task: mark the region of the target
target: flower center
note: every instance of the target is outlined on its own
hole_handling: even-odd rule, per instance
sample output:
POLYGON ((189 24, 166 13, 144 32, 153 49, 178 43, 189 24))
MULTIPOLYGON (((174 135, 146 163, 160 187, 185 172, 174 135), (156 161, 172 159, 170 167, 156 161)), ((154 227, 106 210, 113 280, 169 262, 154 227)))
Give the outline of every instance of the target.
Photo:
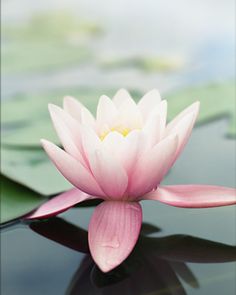
POLYGON ((120 127, 114 127, 107 131, 102 132, 100 136, 100 139, 103 140, 104 140, 107 135, 111 132, 114 131, 118 132, 125 137, 132 131, 131 129, 119 126, 120 127))

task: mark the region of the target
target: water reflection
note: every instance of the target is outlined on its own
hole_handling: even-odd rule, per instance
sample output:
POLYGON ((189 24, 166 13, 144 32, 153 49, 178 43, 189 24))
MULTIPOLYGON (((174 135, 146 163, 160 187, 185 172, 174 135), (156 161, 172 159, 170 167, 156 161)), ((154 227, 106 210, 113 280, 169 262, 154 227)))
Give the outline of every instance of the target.
POLYGON ((53 218, 49 220, 41 222, 33 222, 29 225, 32 230, 49 239, 75 250, 86 254, 78 269, 71 280, 66 293, 67 295, 86 294, 151 294, 171 294, 180 295, 187 294, 181 282, 182 281, 194 288, 198 288, 200 284, 191 269, 187 266, 186 262, 199 263, 221 263, 225 262, 236 261, 236 247, 195 237, 184 235, 172 235, 158 238, 149 236, 150 234, 161 231, 158 227, 150 224, 143 224, 141 234, 138 242, 132 254, 118 267, 110 272, 105 274, 100 271, 94 263, 89 253, 87 234, 86 231, 59 218, 53 218))

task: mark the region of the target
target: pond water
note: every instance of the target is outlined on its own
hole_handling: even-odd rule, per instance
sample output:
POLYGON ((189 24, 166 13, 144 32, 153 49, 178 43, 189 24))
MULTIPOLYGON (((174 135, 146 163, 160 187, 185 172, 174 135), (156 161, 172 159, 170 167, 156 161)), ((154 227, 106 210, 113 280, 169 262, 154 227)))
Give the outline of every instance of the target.
MULTIPOLYGON (((207 209, 182 209, 171 207, 152 201, 142 202, 144 218, 144 223, 141 237, 131 256, 119 267, 106 275, 101 273, 95 266, 89 254, 84 254, 87 250, 87 235, 86 230, 94 207, 76 207, 51 220, 26 224, 18 222, 3 228, 1 241, 2 273, 1 294, 8 295, 15 295, 22 294, 26 295, 79 294, 168 294, 221 294, 230 295, 235 294, 236 288, 235 278, 236 274, 235 262, 236 258, 236 248, 231 246, 236 244, 235 206, 207 209)), ((222 136, 227 122, 223 120, 194 130, 191 140, 179 160, 166 178, 165 183, 199 183, 235 186, 235 141, 226 139, 222 136)))

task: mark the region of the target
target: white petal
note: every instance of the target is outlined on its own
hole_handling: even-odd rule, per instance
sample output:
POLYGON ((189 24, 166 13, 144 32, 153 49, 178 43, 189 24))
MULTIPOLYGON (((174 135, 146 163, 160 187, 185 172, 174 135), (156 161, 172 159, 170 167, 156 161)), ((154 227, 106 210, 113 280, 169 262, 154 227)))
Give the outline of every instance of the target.
POLYGON ((148 142, 149 146, 151 147, 160 141, 163 137, 165 130, 166 123, 167 109, 167 103, 164 99, 161 103, 159 103, 157 107, 155 107, 148 117, 146 122, 142 130, 143 132, 147 134, 148 142))
POLYGON ((80 102, 73 97, 69 96, 65 96, 67 97, 64 97, 63 106, 64 110, 68 113, 75 119, 79 122, 81 122, 81 110, 83 106, 80 102))
POLYGON ((164 176, 167 172, 170 164, 174 157, 177 146, 177 136, 170 136, 159 143, 152 149, 147 151, 140 159, 137 164, 132 175, 132 178, 128 189, 130 197, 142 197, 146 193, 157 187, 164 176))
POLYGON ((144 95, 141 99, 138 104, 138 106, 142 114, 144 119, 146 119, 150 113, 153 109, 154 108, 161 102, 161 97, 159 92, 157 89, 153 89, 144 95))
POLYGON ((85 164, 81 151, 80 126, 78 122, 63 110, 57 106, 50 104, 49 105, 49 110, 54 126, 62 144, 65 150, 70 154, 77 159, 84 165, 86 165, 85 164))
POLYGON ((113 122, 117 115, 117 110, 112 100, 108 97, 104 95, 102 95, 99 100, 97 108, 97 118, 98 124, 106 124, 109 126, 111 126, 113 122))
POLYGON ((128 104, 133 101, 133 100, 127 90, 123 89, 120 89, 120 91, 119 89, 115 95, 114 94, 113 101, 117 108, 119 108, 126 103, 128 103, 128 104))
POLYGON ((126 173, 124 169, 116 158, 107 150, 103 148, 98 149, 100 150, 96 150, 91 158, 90 165, 94 176, 102 189, 110 199, 116 200, 120 200, 124 194, 126 190, 128 183, 128 178, 126 173))

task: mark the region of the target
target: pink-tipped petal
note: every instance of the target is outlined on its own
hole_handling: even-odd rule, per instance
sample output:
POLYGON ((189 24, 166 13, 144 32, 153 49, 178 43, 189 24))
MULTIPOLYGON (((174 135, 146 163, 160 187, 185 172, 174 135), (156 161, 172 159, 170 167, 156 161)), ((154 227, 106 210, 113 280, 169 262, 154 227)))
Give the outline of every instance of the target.
POLYGON ((63 212, 72 207, 76 204, 86 200, 95 198, 81 191, 76 188, 74 188, 70 190, 50 199, 50 200, 43 204, 31 214, 27 216, 26 215, 26 219, 35 219, 46 218, 54 216, 62 212, 63 212))
POLYGON ((89 226, 89 246, 93 258, 96 263, 103 272, 107 272, 113 269, 122 263, 128 256, 133 249, 139 236, 142 220, 142 210, 140 204, 135 202, 127 202, 105 201, 96 207, 91 219, 89 226))
POLYGON ((128 190, 128 195, 132 197, 132 198, 141 197, 146 193, 149 192, 158 186, 160 182, 168 170, 169 166, 173 159, 177 146, 178 140, 176 136, 170 136, 163 140, 151 149, 146 151, 139 160, 134 169, 130 182, 128 190))
POLYGON ((49 104, 48 108, 55 128, 58 135, 65 150, 71 155, 75 158, 79 160, 82 164, 86 166, 83 155, 82 154, 82 146, 80 132, 80 128, 81 124, 59 107, 55 105, 49 104))
POLYGON ((157 89, 153 89, 144 95, 141 99, 138 104, 138 108, 139 108, 142 114, 144 119, 146 119, 150 113, 153 109, 154 108, 161 102, 161 97, 159 92, 157 89))
POLYGON ((90 166, 90 161, 91 155, 94 151, 94 150, 99 148, 101 144, 101 142, 99 138, 93 129, 88 126, 84 125, 81 125, 81 135, 83 150, 83 154, 87 165, 90 166))
POLYGON ((101 149, 95 151, 92 158, 91 157, 90 163, 91 169, 95 178, 104 192, 108 198, 113 199, 117 199, 122 198, 126 190, 128 183, 128 177, 124 169, 119 162, 115 156, 111 153, 110 153, 108 149, 101 148, 101 149))
POLYGON ((45 140, 41 140, 43 146, 48 155, 52 161, 64 177, 75 186, 81 190, 89 194, 97 196, 104 196, 104 192, 101 189, 91 173, 81 163, 61 149, 52 143, 45 140))
POLYGON ((203 208, 223 206, 233 205, 236 204, 236 189, 218 186, 202 185, 174 185, 172 186, 160 186, 157 190, 145 195, 142 199, 156 200, 172 206, 187 208, 203 208))

